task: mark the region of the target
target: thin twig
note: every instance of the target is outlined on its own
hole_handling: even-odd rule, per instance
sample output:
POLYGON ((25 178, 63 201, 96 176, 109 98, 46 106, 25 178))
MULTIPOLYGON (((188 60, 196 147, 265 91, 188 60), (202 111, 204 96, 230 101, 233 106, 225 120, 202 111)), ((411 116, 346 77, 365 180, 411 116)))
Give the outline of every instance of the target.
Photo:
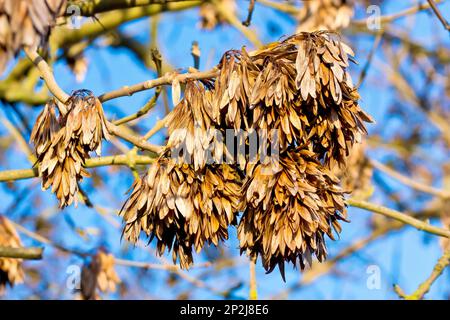
POLYGON ((372 60, 379 45, 383 37, 383 33, 381 30, 376 36, 372 47, 370 52, 369 53, 367 60, 360 74, 358 82, 356 86, 359 90, 366 76, 371 65, 372 60))
POLYGON ((35 240, 43 244, 46 244, 53 247, 58 250, 65 253, 78 255, 79 256, 88 256, 89 254, 79 251, 71 249, 59 244, 55 243, 48 239, 34 232, 29 230, 21 225, 12 221, 10 221, 13 225, 15 229, 24 234, 30 238, 35 240))
POLYGON ((193 58, 194 63, 194 67, 195 69, 199 69, 200 67, 200 61, 201 53, 198 41, 193 41, 192 43, 191 50, 191 54, 193 58))
MULTIPOLYGON (((428 3, 423 2, 406 9, 393 14, 385 15, 380 17, 380 22, 384 24, 389 23, 404 17, 415 14, 416 13, 430 8, 430 4, 428 3)), ((352 21, 352 24, 356 26, 366 26, 367 22, 366 18, 358 20, 356 20, 352 21)), ((444 0, 438 0, 437 3, 439 3, 443 1, 444 0)))
MULTIPOLYGON (((121 155, 109 156, 87 159, 84 167, 88 168, 92 168, 104 166, 117 165, 123 165, 127 166, 138 165, 144 165, 152 163, 154 160, 154 158, 148 156, 138 155, 131 156, 130 154, 125 154, 121 155)), ((31 169, 26 169, 12 170, 0 171, 0 182, 19 180, 33 178, 40 176, 36 167, 31 169)))
POLYGON ((219 14, 232 26, 240 32, 252 43, 255 48, 263 47, 263 44, 256 34, 253 30, 242 25, 241 21, 239 20, 233 12, 231 12, 227 6, 220 1, 215 0, 213 2, 219 14))
POLYGON ((143 150, 152 151, 150 152, 158 153, 162 150, 161 146, 154 145, 139 137, 129 133, 121 127, 116 126, 112 123, 108 122, 107 124, 109 133, 116 136, 121 138, 129 142, 143 150))
MULTIPOLYGON (((53 247, 58 250, 67 253, 73 254, 84 257, 92 255, 92 254, 70 249, 64 246, 55 243, 45 237, 27 229, 19 224, 12 221, 11 222, 18 231, 39 242, 53 247)), ((167 264, 155 264, 135 261, 117 258, 114 258, 115 264, 125 266, 142 268, 147 269, 167 270, 178 273, 178 272, 182 272, 177 265, 167 264)), ((213 265, 209 262, 196 265, 195 268, 211 267, 213 265)), ((0 247, 0 257, 3 255, 1 250, 5 247, 0 247)), ((43 248, 37 248, 40 249, 43 251, 43 248)))
POLYGON ((145 115, 155 106, 161 90, 161 87, 157 87, 157 90, 154 96, 139 110, 135 113, 133 114, 114 121, 113 124, 117 126, 122 125, 129 122, 137 119, 145 115))
POLYGON ((103 102, 117 98, 126 96, 130 96, 138 92, 151 89, 158 86, 167 85, 171 85, 176 78, 181 84, 189 80, 193 80, 208 79, 216 77, 218 74, 217 67, 207 71, 201 72, 191 72, 182 74, 178 74, 174 72, 169 72, 161 77, 155 79, 149 80, 136 84, 129 86, 125 86, 119 89, 103 94, 98 97, 101 102, 103 102))
POLYGON ((417 219, 398 211, 368 202, 354 199, 349 199, 346 201, 349 206, 356 207, 369 211, 383 215, 397 220, 410 225, 420 230, 443 237, 450 238, 450 230, 445 229, 433 226, 427 223, 417 219))
POLYGON ((447 31, 450 31, 450 25, 444 17, 438 8, 433 0, 428 0, 428 2, 435 14, 442 24, 447 31))
POLYGON ((169 114, 162 119, 158 120, 153 128, 148 131, 143 137, 144 140, 148 140, 149 139, 157 132, 163 128, 166 124, 169 117, 169 114))
MULTIPOLYGON (((149 112, 156 104, 162 90, 161 86, 156 87, 154 96, 136 113, 122 118, 113 122, 116 125, 121 125, 128 122, 135 120, 143 116, 149 112)), ((154 62, 157 72, 158 77, 162 77, 162 57, 160 53, 157 48, 152 48, 151 51, 152 61, 154 62)))
POLYGON ((252 17, 254 10, 256 0, 250 0, 249 4, 248 13, 246 20, 241 23, 244 25, 244 26, 249 27, 251 23, 252 17))
POLYGON ((410 187, 418 191, 424 192, 433 195, 438 196, 444 199, 450 199, 450 191, 443 190, 426 185, 423 184, 403 175, 400 173, 377 161, 378 160, 371 159, 370 162, 373 167, 381 171, 405 185, 410 187))
MULTIPOLYGON (((118 265, 130 267, 134 267, 146 269, 160 270, 164 270, 174 272, 179 271, 180 269, 178 265, 170 264, 159 264, 151 263, 136 261, 121 259, 115 259, 115 264, 118 265)), ((192 268, 201 268, 210 267, 212 264, 209 262, 204 262, 206 263, 201 263, 193 265, 192 268)))
POLYGON ((297 15, 299 12, 300 8, 294 6, 288 3, 271 1, 269 0, 258 0, 259 3, 264 5, 265 6, 272 8, 279 11, 293 15, 297 15))

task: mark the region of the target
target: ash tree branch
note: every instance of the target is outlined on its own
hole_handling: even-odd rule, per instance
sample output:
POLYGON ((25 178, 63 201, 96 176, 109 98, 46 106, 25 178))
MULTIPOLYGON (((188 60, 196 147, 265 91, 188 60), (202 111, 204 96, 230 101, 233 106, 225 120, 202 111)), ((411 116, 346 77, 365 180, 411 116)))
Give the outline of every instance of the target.
POLYGON ((255 4, 256 0, 250 0, 248 11, 248 14, 246 20, 242 22, 243 25, 247 27, 250 26, 252 18, 253 12, 254 12, 255 4))
MULTIPOLYGON (((129 154, 125 154, 121 155, 109 156, 87 159, 84 167, 88 168, 92 168, 104 166, 117 165, 131 166, 134 165, 144 165, 152 163, 154 160, 154 158, 148 156, 129 154)), ((12 181, 32 178, 39 177, 38 168, 32 168, 30 169, 24 169, 12 170, 0 171, 0 182, 12 181)))
POLYGON ((25 259, 28 260, 38 260, 42 259, 43 255, 44 248, 40 247, 27 247, 29 248, 24 247, 16 248, 10 247, 0 246, 0 259, 3 258, 25 259))
POLYGON ((432 272, 428 279, 425 280, 411 296, 408 296, 412 299, 422 299, 425 295, 430 289, 432 285, 443 272, 450 264, 450 248, 447 248, 443 255, 438 261, 434 267, 432 272))
POLYGON ((407 186, 411 187, 412 189, 426 193, 446 199, 450 199, 450 191, 445 190, 441 190, 437 188, 423 184, 412 179, 400 173, 377 161, 372 159, 370 162, 373 167, 398 181, 407 186))
POLYGON ((352 199, 348 199, 346 202, 349 206, 356 207, 386 216, 410 225, 420 230, 443 237, 450 238, 450 231, 442 228, 436 227, 427 223, 410 216, 398 211, 368 202, 352 199))
POLYGON ((178 80, 181 84, 189 80, 193 80, 208 79, 216 77, 218 74, 217 68, 212 68, 211 70, 200 72, 191 72, 180 74, 173 72, 169 72, 158 78, 142 82, 129 86, 125 86, 119 89, 114 90, 103 94, 98 97, 101 102, 104 102, 121 97, 134 95, 132 94, 151 89, 159 86, 166 85, 170 85, 174 80, 178 80))
POLYGON ((126 130, 121 127, 119 127, 108 121, 107 125, 109 133, 116 136, 121 138, 131 143, 135 146, 143 150, 151 151, 152 152, 157 153, 161 152, 162 148, 163 147, 152 144, 148 142, 144 139, 138 136, 136 136, 127 132, 126 130))
POLYGON ((80 29, 69 30, 66 28, 56 28, 52 34, 50 40, 56 47, 63 47, 78 43, 83 40, 88 39, 93 39, 104 34, 113 29, 114 29, 127 22, 146 17, 154 16, 163 12, 174 12, 189 9, 198 6, 202 1, 184 1, 177 3, 168 3, 164 5, 157 4, 135 7, 128 9, 111 11, 99 16, 100 24, 96 21, 84 24, 80 29))

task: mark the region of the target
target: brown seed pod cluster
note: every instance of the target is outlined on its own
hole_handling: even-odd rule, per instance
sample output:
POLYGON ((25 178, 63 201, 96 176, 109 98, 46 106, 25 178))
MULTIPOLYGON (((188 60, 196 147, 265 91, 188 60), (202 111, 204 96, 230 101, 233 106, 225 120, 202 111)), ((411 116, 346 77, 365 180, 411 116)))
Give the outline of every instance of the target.
POLYGON ((114 256, 103 251, 99 251, 96 255, 93 256, 91 262, 83 266, 81 276, 81 295, 84 300, 96 300, 100 299, 100 293, 115 293, 117 285, 121 282, 114 268, 115 263, 114 256))
MULTIPOLYGON (((326 257, 325 234, 333 239, 332 227, 340 233, 339 220, 345 220, 345 209, 343 193, 339 180, 329 170, 336 166, 344 166, 352 147, 366 131, 364 123, 373 121, 358 105, 359 96, 347 71, 353 52, 335 34, 324 32, 297 34, 249 56, 244 50, 233 55, 239 56, 238 67, 234 66, 240 80, 235 87, 249 88, 242 91, 236 100, 242 101, 241 113, 248 122, 247 129, 266 130, 277 129, 279 147, 281 152, 277 170, 271 168, 274 164, 260 163, 247 166, 243 190, 246 206, 239 227, 238 234, 242 250, 254 257, 261 256, 263 265, 269 273, 278 265, 283 275, 285 262, 300 263, 302 269, 314 254, 321 261, 326 257)), ((230 86, 216 86, 215 92, 226 92, 230 86)), ((220 113, 238 112, 226 105, 220 113)))
POLYGON ((67 0, 0 0, 0 73, 2 73, 9 59, 16 55, 22 47, 27 46, 34 48, 46 44, 51 29, 55 24, 56 18, 63 13, 66 5, 67 0))
MULTIPOLYGON (((22 266, 22 259, 0 258, 0 296, 4 293, 7 284, 12 287, 16 284, 23 283, 24 277, 22 266)), ((18 248, 22 247, 20 239, 14 227, 8 220, 6 217, 0 215, 0 246, 7 247, 18 248)))
POLYGON ((317 32, 313 33, 300 33, 270 47, 252 57, 255 62, 261 65, 261 71, 252 90, 252 98, 250 102, 250 107, 253 111, 253 127, 260 129, 278 129, 281 150, 293 143, 308 145, 325 163, 331 167, 337 164, 343 165, 353 144, 360 141, 361 135, 367 133, 363 122, 373 121, 358 105, 359 96, 352 83, 351 77, 347 70, 350 59, 348 55, 353 55, 352 50, 334 35, 326 32, 317 32))
MULTIPOLYGON (((278 264, 283 275, 285 262, 300 263, 302 269, 314 254, 321 262, 326 256, 325 235, 333 239, 332 229, 340 232, 339 220, 345 220, 345 206, 340 180, 329 171, 336 166, 343 167, 352 147, 366 131, 364 122, 371 122, 371 118, 357 105, 359 97, 347 70, 352 52, 335 34, 326 32, 299 33, 282 41, 271 44, 257 52, 247 53, 245 49, 226 52, 218 66, 219 73, 214 82, 188 81, 184 97, 168 119, 169 139, 165 152, 144 177, 134 183, 132 193, 122 209, 121 214, 127 223, 124 232, 127 239, 136 242, 141 231, 158 240, 158 252, 173 248, 173 257, 184 269, 192 263, 192 245, 198 252, 206 242, 217 244, 219 240, 227 238, 227 227, 235 224, 237 211, 245 212, 237 229, 242 251, 255 258, 261 256, 264 268, 270 273, 278 264), (217 151, 232 152, 210 134, 212 129, 222 131, 230 129, 234 132, 276 131, 277 137, 268 133, 268 137, 278 144, 279 157, 251 160, 248 155, 244 155, 244 166, 214 165, 206 162, 208 146, 217 151), (185 145, 184 163, 174 162, 181 157, 175 148, 185 145), (229 188, 215 189, 204 185, 223 185, 229 188), (221 199, 227 199, 231 207, 224 211, 225 205, 221 199), (233 174, 223 176, 224 167, 233 174)), ((239 143, 249 147, 250 141, 247 137, 239 143)), ((240 165, 241 159, 234 157, 240 165)))
POLYGON ((297 29, 298 32, 311 32, 321 30, 337 31, 348 26, 354 14, 353 4, 353 0, 316 0, 312 1, 304 1, 303 6, 298 15, 299 25, 297 29))
POLYGON ((196 81, 189 81, 186 85, 184 93, 184 97, 177 105, 168 117, 167 123, 169 139, 165 148, 171 152, 172 159, 178 158, 178 163, 183 163, 192 164, 195 170, 202 169, 207 163, 209 156, 216 160, 216 164, 223 156, 223 142, 216 138, 220 137, 213 119, 217 116, 213 113, 212 102, 212 93, 211 89, 212 83, 196 81))
POLYGON ((94 151, 100 155, 102 139, 109 139, 106 121, 100 101, 89 90, 80 90, 74 92, 67 103, 68 111, 66 115, 57 115, 57 106, 55 100, 49 101, 39 116, 32 131, 30 140, 34 145, 37 158, 37 164, 42 183, 42 188, 45 190, 51 187, 51 191, 56 195, 60 203, 60 207, 63 208, 77 201, 79 187, 78 183, 85 177, 89 177, 89 173, 83 167, 85 160, 90 158, 89 152, 94 151))
POLYGON ((158 253, 162 255, 166 249, 172 250, 174 264, 179 261, 181 268, 188 268, 193 262, 192 251, 193 247, 198 253, 206 243, 217 245, 221 240, 228 239, 228 226, 236 224, 237 215, 240 209, 240 192, 239 177, 237 173, 232 167, 225 164, 221 165, 209 165, 200 170, 194 170, 190 164, 178 164, 173 159, 162 157, 150 167, 148 173, 133 184, 131 194, 122 209, 120 214, 126 223, 124 230, 124 236, 128 240, 136 243, 142 230, 149 238, 149 242, 156 238, 157 242, 158 253))
POLYGON ((339 220, 345 220, 345 206, 343 193, 339 185, 339 180, 325 167, 319 162, 315 153, 301 147, 297 147, 281 153, 279 162, 260 163, 249 168, 244 186, 246 207, 238 228, 241 251, 253 257, 261 256, 264 268, 270 273, 277 265, 284 279, 284 262, 292 262, 295 266, 298 259, 302 269, 310 263, 314 254, 322 262, 326 257, 325 234, 333 239, 332 229, 340 232, 339 220))
POLYGON ((213 100, 214 118, 217 124, 225 128, 232 128, 236 130, 249 128, 248 115, 247 111, 255 80, 259 72, 258 65, 257 67, 244 49, 241 51, 232 50, 224 54, 219 65, 220 73, 215 82, 214 87, 215 87, 213 100))

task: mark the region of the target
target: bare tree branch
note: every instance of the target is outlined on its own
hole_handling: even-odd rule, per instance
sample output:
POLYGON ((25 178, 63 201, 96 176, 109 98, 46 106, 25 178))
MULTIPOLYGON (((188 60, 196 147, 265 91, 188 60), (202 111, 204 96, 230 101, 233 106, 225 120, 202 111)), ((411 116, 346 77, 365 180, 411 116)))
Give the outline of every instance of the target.
POLYGON ((438 18, 444 27, 447 31, 450 31, 450 25, 447 21, 443 16, 442 14, 436 5, 436 3, 432 0, 428 0, 429 5, 430 5, 433 10, 435 14, 438 18))
POLYGON ((397 220, 410 225, 420 230, 443 237, 450 238, 450 230, 446 230, 438 227, 436 227, 405 214, 398 211, 368 202, 353 199, 349 199, 346 201, 348 205, 377 213, 397 220))
MULTIPOLYGON (((87 159, 85 165, 86 168, 92 168, 104 166, 117 165, 123 165, 127 166, 138 165, 144 165, 152 163, 154 160, 154 158, 148 156, 124 154, 122 155, 109 156, 87 159)), ((0 182, 10 181, 33 178, 38 177, 38 171, 36 167, 31 169, 26 169, 12 170, 0 171, 0 182)))
POLYGON ((401 174, 385 165, 371 158, 370 162, 373 167, 381 171, 405 185, 410 187, 418 191, 424 192, 433 195, 438 196, 444 199, 450 199, 450 191, 445 190, 441 190, 430 186, 425 185, 410 178, 401 174))
POLYGON ((32 247, 24 248, 26 247, 16 248, 0 246, 0 259, 3 258, 25 259, 28 260, 38 260, 42 259, 44 249, 41 247, 32 247))
POLYGON ((135 93, 154 88, 159 86, 172 84, 175 79, 182 83, 183 83, 189 80, 193 80, 208 79, 216 77, 218 73, 217 67, 207 71, 200 72, 198 71, 181 74, 174 72, 169 72, 157 79, 149 80, 129 86, 125 86, 119 89, 105 93, 99 96, 99 101, 104 102, 117 98, 125 96, 130 96, 135 93))
MULTIPOLYGON (((187 0, 132 0, 134 1, 126 0, 77 0, 73 0, 69 2, 69 6, 73 5, 79 7, 81 16, 93 16, 96 14, 119 9, 126 9, 151 5, 166 5, 173 2, 187 2, 187 0)), ((69 15, 69 13, 66 14, 69 15)))

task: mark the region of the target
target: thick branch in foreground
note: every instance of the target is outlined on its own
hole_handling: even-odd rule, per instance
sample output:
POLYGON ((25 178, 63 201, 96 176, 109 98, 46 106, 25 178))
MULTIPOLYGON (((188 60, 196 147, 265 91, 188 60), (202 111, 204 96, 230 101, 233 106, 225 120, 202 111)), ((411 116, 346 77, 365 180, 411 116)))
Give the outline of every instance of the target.
POLYGON ((402 222, 410 225, 420 230, 443 237, 450 238, 450 230, 448 230, 434 226, 422 221, 395 210, 378 205, 369 202, 352 199, 349 199, 346 201, 349 206, 356 207, 369 211, 371 211, 402 222))
POLYGON ((21 259, 34 260, 38 260, 42 259, 44 248, 41 247, 17 248, 8 247, 0 246, 0 258, 12 258, 21 259))
POLYGON ((140 18, 153 16, 163 12, 174 12, 189 9, 198 6, 202 1, 183 1, 178 3, 156 4, 141 6, 136 6, 129 9, 120 10, 116 10, 103 14, 98 17, 101 23, 95 21, 91 23, 86 23, 79 29, 56 28, 52 33, 50 42, 57 47, 65 47, 72 44, 77 43, 85 39, 93 39, 112 30, 129 21, 140 19, 140 18))

